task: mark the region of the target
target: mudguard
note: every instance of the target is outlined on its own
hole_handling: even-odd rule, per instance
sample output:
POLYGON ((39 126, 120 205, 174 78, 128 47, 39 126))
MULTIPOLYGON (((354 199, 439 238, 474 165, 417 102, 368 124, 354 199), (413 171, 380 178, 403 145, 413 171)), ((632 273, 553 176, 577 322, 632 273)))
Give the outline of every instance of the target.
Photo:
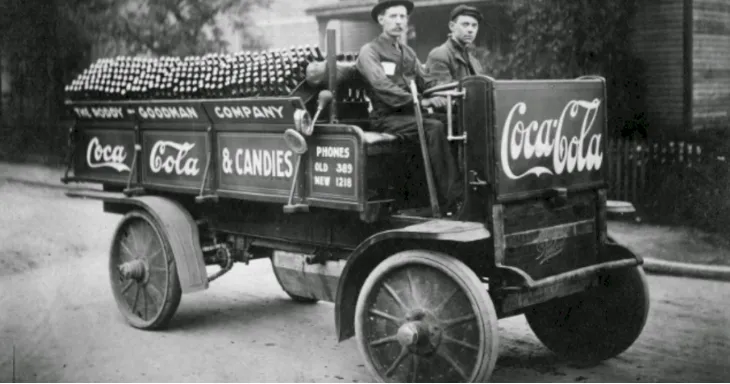
POLYGON ((121 193, 107 192, 92 190, 75 190, 67 192, 67 196, 89 198, 117 204, 128 205, 143 209, 150 213, 160 224, 163 229, 173 251, 182 292, 191 293, 207 289, 209 284, 200 243, 198 229, 192 216, 182 205, 175 201, 167 198, 156 196, 144 196, 128 197, 121 193))
POLYGON ((378 246, 388 242, 413 240, 461 243, 470 243, 489 239, 491 235, 483 223, 454 221, 448 220, 431 220, 397 229, 380 232, 363 241, 354 251, 348 259, 339 280, 335 305, 335 323, 339 341, 342 341, 354 335, 354 316, 357 299, 362 283, 377 263, 386 257, 377 251, 378 246))

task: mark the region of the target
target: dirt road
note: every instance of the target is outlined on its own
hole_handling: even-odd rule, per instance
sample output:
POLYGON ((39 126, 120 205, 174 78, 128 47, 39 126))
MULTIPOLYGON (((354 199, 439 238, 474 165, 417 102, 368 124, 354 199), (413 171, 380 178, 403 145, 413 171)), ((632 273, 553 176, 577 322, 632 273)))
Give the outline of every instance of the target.
MULTIPOLYGON (((13 345, 15 352, 15 381, 24 381, 233 382, 354 382, 373 381, 363 366, 353 338, 338 345, 335 337, 332 304, 298 305, 288 300, 277 284, 268 261, 255 261, 249 266, 237 265, 233 271, 215 282, 208 291, 185 296, 168 332, 142 332, 125 325, 118 313, 108 285, 106 258, 110 237, 119 217, 102 213, 100 202, 71 200, 58 191, 8 184, 0 185, 0 382, 13 380, 13 345)), ((646 330, 634 346, 619 357, 593 367, 581 367, 558 358, 541 346, 521 316, 500 321, 500 356, 492 380, 502 382, 581 382, 730 381, 730 283, 650 276, 652 306, 646 330)))

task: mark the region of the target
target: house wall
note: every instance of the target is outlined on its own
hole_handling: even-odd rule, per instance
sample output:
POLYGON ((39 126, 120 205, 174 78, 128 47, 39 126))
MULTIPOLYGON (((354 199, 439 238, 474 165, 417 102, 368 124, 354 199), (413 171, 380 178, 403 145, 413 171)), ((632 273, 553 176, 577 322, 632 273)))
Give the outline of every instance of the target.
MULTIPOLYGON (((419 9, 411 16, 409 23, 414 27, 415 37, 407 42, 412 47, 421 61, 425 62, 429 51, 446 41, 450 32, 448 27, 449 15, 453 5, 437 6, 419 9)), ((366 43, 381 33, 381 28, 378 24, 371 20, 369 15, 360 15, 358 20, 350 20, 326 21, 326 25, 337 25, 338 34, 341 38, 339 49, 343 51, 358 51, 366 43)), ((499 49, 504 39, 504 29, 501 24, 504 20, 494 6, 475 5, 480 8, 486 19, 480 28, 475 44, 479 47, 486 48, 490 50, 499 49)))
POLYGON ((682 133, 684 129, 685 108, 684 89, 684 31, 683 24, 684 10, 683 0, 641 0, 633 24, 632 38, 631 42, 633 51, 643 62, 646 68, 647 102, 647 120, 650 125, 650 135, 654 136, 663 134, 682 133))
POLYGON ((692 115, 693 123, 693 130, 698 131, 710 129, 730 129, 730 0, 693 0, 693 13, 692 17, 693 45, 692 75, 693 79, 693 111, 692 115))
MULTIPOLYGON (((319 41, 318 23, 315 17, 306 15, 305 11, 307 8, 332 2, 329 0, 272 0, 269 8, 254 8, 250 15, 255 24, 254 30, 262 36, 264 46, 268 48, 287 48, 293 45, 317 45, 319 41)), ((240 48, 240 39, 232 30, 230 24, 226 38, 230 42, 233 52, 240 48)))

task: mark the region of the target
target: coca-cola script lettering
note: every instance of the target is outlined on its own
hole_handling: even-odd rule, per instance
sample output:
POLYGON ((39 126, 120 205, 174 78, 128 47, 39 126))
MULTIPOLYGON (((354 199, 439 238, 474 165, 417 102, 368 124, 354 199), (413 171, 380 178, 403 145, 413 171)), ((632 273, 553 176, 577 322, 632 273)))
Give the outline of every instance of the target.
POLYGON ((519 121, 519 116, 524 116, 527 110, 527 105, 523 102, 516 103, 509 112, 503 128, 501 142, 501 164, 504 174, 511 179, 516 180, 531 175, 539 176, 544 174, 553 175, 577 172, 597 170, 601 168, 603 156, 601 144, 602 132, 592 132, 593 127, 601 102, 598 98, 591 101, 581 100, 572 100, 566 104, 558 119, 534 120, 530 122, 519 121), (535 159, 552 157, 552 167, 534 166, 517 175, 513 169, 513 164, 520 159, 529 160, 534 157, 535 159), (567 137, 563 128, 568 120, 582 119, 579 136, 567 137))
POLYGON ((123 145, 112 146, 108 145, 102 146, 98 137, 94 137, 90 141, 87 148, 87 165, 91 168, 112 168, 119 172, 127 172, 131 170, 124 162, 127 157, 127 154, 123 145))
POLYGON ((186 142, 182 144, 170 141, 161 141, 156 142, 152 148, 150 158, 150 167, 153 173, 157 173, 164 172, 168 174, 174 173, 178 175, 195 176, 199 174, 198 158, 186 158, 189 152, 196 144, 186 142))

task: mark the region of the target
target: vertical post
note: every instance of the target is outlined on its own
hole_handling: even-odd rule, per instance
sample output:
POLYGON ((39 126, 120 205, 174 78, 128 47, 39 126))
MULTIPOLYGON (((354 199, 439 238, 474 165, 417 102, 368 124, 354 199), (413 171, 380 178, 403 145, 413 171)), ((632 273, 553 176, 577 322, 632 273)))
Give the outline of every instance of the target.
POLYGON ((337 95, 336 84, 337 76, 336 57, 337 53, 336 40, 336 31, 333 29, 327 29, 326 38, 327 65, 328 79, 328 87, 333 96, 329 106, 330 112, 329 124, 333 124, 337 123, 337 95))
POLYGON ((4 68, 3 64, 4 64, 3 54, 4 46, 0 45, 0 128, 5 128, 3 127, 4 115, 3 116, 4 101, 3 80, 4 68))

